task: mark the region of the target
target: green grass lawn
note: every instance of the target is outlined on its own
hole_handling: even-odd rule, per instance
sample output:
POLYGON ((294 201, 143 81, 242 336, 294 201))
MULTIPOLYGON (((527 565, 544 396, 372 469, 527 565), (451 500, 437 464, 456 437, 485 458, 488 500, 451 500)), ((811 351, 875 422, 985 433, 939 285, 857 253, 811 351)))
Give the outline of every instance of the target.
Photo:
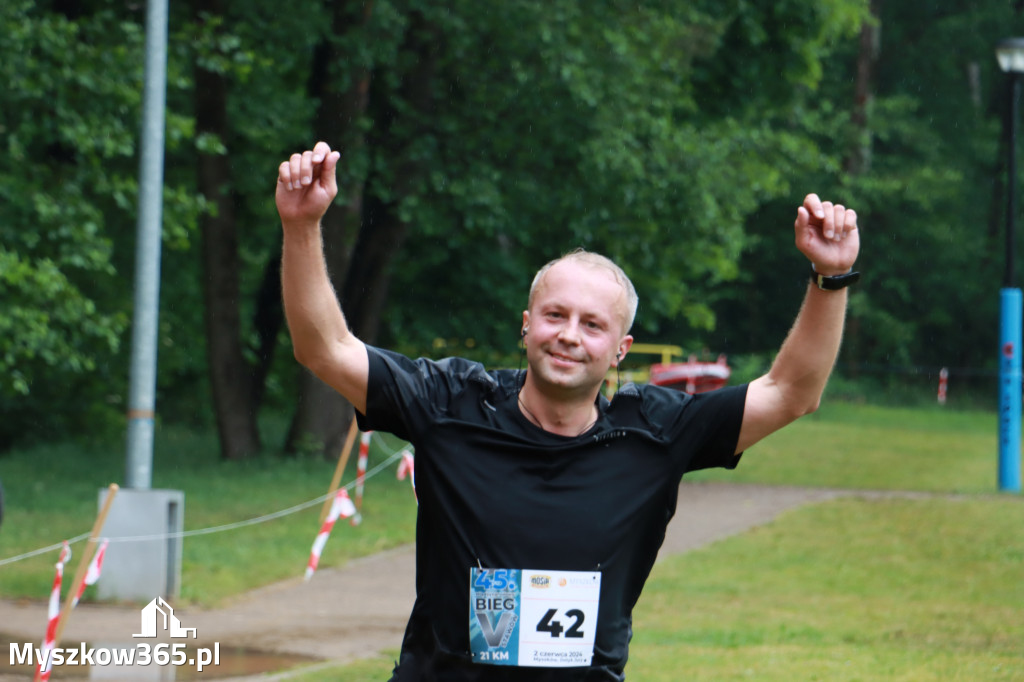
MULTIPOLYGON (((752 448, 736 472, 701 472, 694 478, 859 489, 920 490, 938 493, 929 499, 843 499, 795 510, 767 525, 658 564, 634 614, 636 632, 626 673, 631 680, 1024 680, 1024 502, 1018 495, 996 495, 996 420, 992 413, 890 408, 834 403, 752 448)), ((268 457, 244 464, 218 462, 212 440, 174 429, 159 432, 153 486, 185 490, 187 530, 244 520, 322 496, 333 471, 332 463, 305 458, 284 461, 268 457)), ((9 508, 0 535, 0 559, 88 531, 96 512, 96 490, 120 479, 123 453, 67 445, 18 451, 0 459, 9 508)), ((184 597, 200 604, 214 604, 252 587, 301 574, 316 529, 319 506, 297 514, 236 531, 186 539, 183 571, 184 597)), ((391 469, 368 483, 363 526, 338 525, 323 555, 326 566, 412 540, 416 506, 407 482, 397 482, 391 469)), ((56 553, 0 567, 0 597, 45 598, 56 553)), ((383 680, 389 676, 395 651, 348 666, 299 672, 292 679, 383 680)), ((373 452, 371 465, 386 456, 382 450, 373 452)))
MULTIPOLYGON (((158 431, 152 487, 185 491, 185 530, 194 531, 248 520, 304 503, 326 494, 336 464, 311 457, 285 459, 267 456, 243 463, 221 462, 212 437, 175 428, 158 431)), ((63 444, 15 452, 0 459, 6 499, 4 524, 0 529, 0 560, 89 532, 98 511, 97 490, 122 479, 124 455, 121 450, 63 444)), ((303 574, 319 524, 319 503, 302 511, 263 523, 229 531, 184 538, 181 600, 210 606, 252 588, 303 574)), ((414 541, 415 501, 409 482, 396 480, 395 467, 391 467, 366 482, 361 526, 338 522, 320 560, 322 568, 414 541)), ((45 599, 52 577, 56 551, 0 567, 0 597, 45 599)), ((397 441, 375 441, 370 452, 371 469, 398 448, 397 441)), ((352 454, 342 484, 355 480, 356 454, 352 454)), ((72 550, 82 550, 84 543, 77 543, 72 550)))
POLYGON ((714 470, 687 475, 692 480, 722 480, 787 485, 866 489, 983 493, 996 490, 998 451, 996 415, 988 412, 957 412, 934 407, 910 409, 833 402, 755 445, 745 456, 735 471, 714 470))
MULTIPOLYGON (((634 614, 635 633, 626 678, 642 682, 693 680, 935 681, 1024 680, 1024 499, 996 494, 996 421, 991 413, 832 404, 752 448, 736 472, 702 472, 693 478, 861 489, 920 490, 939 494, 932 499, 843 499, 795 510, 765 526, 657 564, 634 614)), ((354 665, 294 676, 295 682, 329 679, 364 682, 388 679, 394 656, 367 659, 354 665)))
POLYGON ((694 552, 658 564, 636 611, 630 678, 647 681, 716 680, 1017 680, 1024 680, 1024 533, 1024 505, 1013 499, 874 500, 844 499, 793 511, 775 522, 694 552))
MULTIPOLYGON (((841 499, 792 511, 769 524, 657 564, 634 613, 634 635, 626 679, 642 682, 749 680, 784 682, 795 680, 847 681, 962 682, 1024 680, 1024 503, 1015 498, 938 498, 930 499, 841 499)), ((295 675, 295 682, 329 679, 364 682, 388 679, 394 657, 377 656, 354 665, 295 675)))

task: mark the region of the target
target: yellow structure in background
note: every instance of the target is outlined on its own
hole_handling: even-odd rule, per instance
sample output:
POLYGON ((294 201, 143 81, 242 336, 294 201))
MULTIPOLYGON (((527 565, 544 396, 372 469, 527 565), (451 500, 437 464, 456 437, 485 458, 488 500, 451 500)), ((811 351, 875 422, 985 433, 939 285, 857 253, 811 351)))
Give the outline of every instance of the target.
MULTIPOLYGON (((655 355, 660 357, 660 364, 667 365, 673 362, 673 358, 683 359, 684 353, 682 347, 676 345, 641 343, 634 343, 631 347, 627 357, 632 357, 636 355, 655 355)), ((637 383, 648 383, 650 376, 649 365, 655 363, 647 363, 646 367, 630 370, 624 370, 617 373, 615 369, 610 370, 606 376, 605 385, 606 396, 610 399, 617 389, 617 384, 620 379, 623 384, 632 382, 637 383)))
POLYGON ((682 347, 674 345, 639 343, 634 343, 629 351, 629 355, 643 354, 654 355, 660 355, 661 358, 660 363, 666 365, 671 363, 673 356, 683 358, 683 351, 682 347))
POLYGON ((634 343, 631 348, 629 358, 635 354, 658 356, 660 361, 652 362, 639 361, 647 367, 630 370, 611 370, 607 373, 605 381, 605 394, 610 400, 622 383, 652 383, 681 390, 691 394, 701 393, 718 389, 726 384, 731 374, 725 355, 721 353, 715 362, 700 361, 696 354, 691 354, 688 359, 683 360, 683 348, 674 345, 634 343))

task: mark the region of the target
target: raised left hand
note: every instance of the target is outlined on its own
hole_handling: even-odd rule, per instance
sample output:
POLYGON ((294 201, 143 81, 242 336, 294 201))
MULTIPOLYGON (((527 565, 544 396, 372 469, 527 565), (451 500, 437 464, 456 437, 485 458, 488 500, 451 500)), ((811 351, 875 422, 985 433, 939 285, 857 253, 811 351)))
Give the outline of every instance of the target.
POLYGON ((817 195, 812 193, 807 195, 799 208, 794 226, 796 246, 812 263, 818 273, 828 276, 844 274, 851 270, 859 252, 859 235, 856 212, 841 205, 826 201, 822 202, 817 195))

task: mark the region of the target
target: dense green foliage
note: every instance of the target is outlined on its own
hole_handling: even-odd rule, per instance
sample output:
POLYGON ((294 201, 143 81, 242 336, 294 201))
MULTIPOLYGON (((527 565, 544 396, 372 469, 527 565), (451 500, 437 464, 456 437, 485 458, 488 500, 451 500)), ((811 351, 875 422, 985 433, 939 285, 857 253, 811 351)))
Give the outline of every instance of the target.
MULTIPOLYGON (((993 55, 995 43, 1021 26, 1021 14, 1010 7, 963 2, 911 7, 903 3, 881 2, 880 35, 871 97, 866 103, 866 129, 849 126, 848 115, 856 100, 853 84, 858 47, 853 41, 841 43, 828 59, 819 104, 800 118, 801 127, 820 141, 869 146, 870 164, 850 173, 849 146, 809 175, 790 174, 793 187, 821 187, 824 194, 840 196, 861 213, 863 279, 852 295, 850 320, 841 361, 852 372, 896 373, 952 367, 955 382, 995 368, 999 288, 1002 284, 1006 139, 1002 137, 1008 88, 993 55), (937 44, 951 48, 934 51, 937 44)), ((738 280, 723 289, 719 329, 731 350, 766 351, 765 341, 784 334, 794 307, 789 291, 776 284, 803 267, 786 240, 771 240, 763 228, 754 236, 760 247, 744 251, 738 280)), ((755 225, 782 225, 792 213, 789 203, 770 202, 761 207, 755 225)))
POLYGON ((107 12, 77 23, 53 14, 34 15, 31 2, 15 1, 0 7, 0 25, 5 36, 0 72, 6 85, 0 95, 0 128, 5 142, 0 171, 0 406, 5 415, 1 433, 28 414, 45 411, 46 399, 56 391, 47 384, 95 372, 118 348, 127 313, 123 300, 111 284, 116 272, 107 217, 130 202, 132 179, 126 168, 118 172, 119 161, 132 153, 134 138, 131 122, 138 103, 138 69, 131 64, 140 47, 139 27, 118 21, 107 12), (115 50, 97 50, 99 37, 114 38, 115 50))
MULTIPOLYGON (((997 278, 978 276, 1000 268, 1005 141, 999 136, 1005 88, 991 51, 1022 19, 1014 7, 957 2, 921 9, 879 2, 880 16, 870 18, 867 0, 596 3, 581 0, 429 3, 416 0, 280 5, 223 0, 200 11, 172 2, 168 67, 167 145, 158 405, 164 418, 210 424, 214 408, 208 391, 203 262, 199 223, 219 210, 199 189, 198 158, 225 155, 229 177, 220 178, 238 227, 239 341, 253 364, 260 283, 272 274, 279 240, 271 193, 275 166, 290 152, 310 145, 318 131, 347 126, 343 186, 359 190, 339 198, 338 209, 360 201, 365 225, 384 213, 408 226, 393 261, 377 341, 411 353, 465 353, 498 362, 515 362, 518 322, 531 272, 552 256, 578 245, 609 253, 633 275, 642 300, 636 338, 765 358, 780 344, 800 298, 804 265, 792 245, 792 213, 806 191, 837 198, 859 209, 863 231, 863 284, 853 297, 844 364, 854 370, 949 366, 984 372, 993 365, 997 278), (225 86, 225 129, 197 132, 197 72, 214 73, 225 86), (865 21, 882 28, 867 103, 861 108, 855 86, 865 21), (366 106, 341 123, 329 97, 358 85, 365 74, 366 106), (343 32, 331 31, 337 6, 368 16, 343 32)), ((5 84, 0 99, 0 412, 0 450, 22 438, 116 429, 124 406, 131 311, 138 137, 144 43, 143 7, 114 0, 13 0, 0 6, 0 68, 5 84)), ((259 387, 263 403, 283 407, 294 403, 296 366, 282 346, 259 387)))

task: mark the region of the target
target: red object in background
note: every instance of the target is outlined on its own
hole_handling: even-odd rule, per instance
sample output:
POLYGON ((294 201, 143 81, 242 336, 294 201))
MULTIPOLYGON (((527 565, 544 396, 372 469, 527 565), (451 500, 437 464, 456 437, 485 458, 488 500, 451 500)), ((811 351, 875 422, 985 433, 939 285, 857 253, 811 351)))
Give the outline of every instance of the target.
POLYGON ((707 392, 725 386, 731 374, 731 370, 727 363, 725 355, 720 355, 715 363, 697 361, 695 356, 691 356, 687 362, 664 364, 652 364, 650 370, 650 383, 654 385, 665 386, 693 394, 707 392))

